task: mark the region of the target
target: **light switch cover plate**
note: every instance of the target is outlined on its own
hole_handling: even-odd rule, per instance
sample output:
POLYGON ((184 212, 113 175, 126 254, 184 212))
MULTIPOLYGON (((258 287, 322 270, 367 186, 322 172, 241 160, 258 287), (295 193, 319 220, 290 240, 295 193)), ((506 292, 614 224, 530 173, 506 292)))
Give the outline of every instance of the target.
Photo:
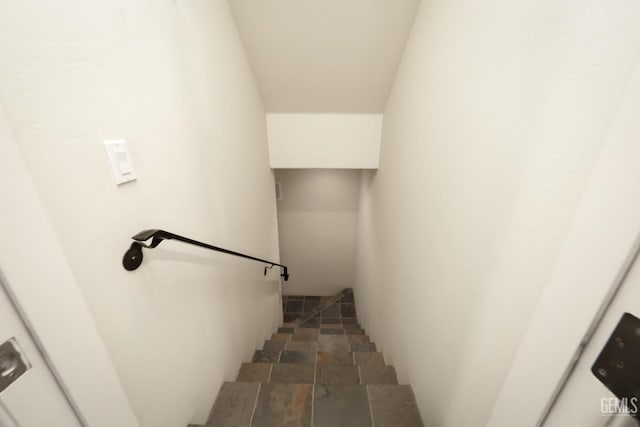
POLYGON ((115 139, 113 140, 104 140, 103 142, 114 176, 117 185, 119 185, 136 180, 136 176, 128 149, 127 141, 123 139, 115 139))

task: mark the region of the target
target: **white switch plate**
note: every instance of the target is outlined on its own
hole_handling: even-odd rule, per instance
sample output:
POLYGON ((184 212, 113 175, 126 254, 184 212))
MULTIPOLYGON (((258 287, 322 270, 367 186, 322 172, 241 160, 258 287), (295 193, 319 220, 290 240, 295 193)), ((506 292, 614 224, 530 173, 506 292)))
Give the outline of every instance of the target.
POLYGON ((119 185, 136 180, 136 175, 133 167, 126 140, 122 139, 115 140, 104 140, 103 143, 110 162, 113 174, 117 185, 119 185))

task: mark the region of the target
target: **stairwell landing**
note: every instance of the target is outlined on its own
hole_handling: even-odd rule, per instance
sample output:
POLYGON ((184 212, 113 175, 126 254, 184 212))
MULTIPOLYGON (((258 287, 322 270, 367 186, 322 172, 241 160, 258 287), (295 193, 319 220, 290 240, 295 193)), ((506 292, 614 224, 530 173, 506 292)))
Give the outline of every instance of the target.
POLYGON ((206 427, 272 426, 277 427, 357 427, 361 426, 392 427, 416 427, 423 426, 411 387, 407 385, 399 385, 394 367, 386 364, 384 358, 358 324, 352 290, 348 289, 333 297, 283 297, 285 322, 260 349, 255 351, 251 362, 242 364, 235 382, 224 382, 207 422, 206 427))

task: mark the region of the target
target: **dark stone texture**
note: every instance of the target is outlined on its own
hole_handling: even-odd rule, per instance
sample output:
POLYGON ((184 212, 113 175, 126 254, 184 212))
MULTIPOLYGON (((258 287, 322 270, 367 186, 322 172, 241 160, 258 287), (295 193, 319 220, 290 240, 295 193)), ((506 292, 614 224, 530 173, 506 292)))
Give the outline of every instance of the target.
POLYGON ((384 358, 382 354, 377 352, 354 352, 353 354, 355 363, 356 365, 365 366, 386 366, 384 358))
POLYGON ((359 384, 360 382, 359 378, 358 367, 353 365, 327 364, 318 364, 316 367, 316 384, 359 384))
POLYGON ((302 384, 306 383, 311 384, 314 382, 314 365, 290 364, 274 364, 271 373, 269 382, 274 383, 293 383, 302 384))
POLYGON ((276 351, 256 350, 254 354, 252 361, 254 363, 277 363, 281 352, 276 351))
POLYGON ((349 351, 349 344, 346 336, 338 335, 321 335, 318 340, 319 344, 319 350, 327 352, 337 352, 341 351, 345 352, 349 351))
POLYGON ((301 300, 293 300, 289 299, 287 302, 286 308, 286 312, 289 313, 299 313, 303 311, 303 301, 301 300))
POLYGON ((294 351, 283 351, 281 353, 279 363, 309 364, 316 364, 316 352, 294 351))
POLYGON ((350 346, 352 352, 375 352, 377 351, 375 343, 371 343, 367 342, 369 343, 351 343, 350 346))
POLYGON ((234 382, 225 382, 222 386, 209 417, 208 425, 217 426, 248 426, 250 422, 254 406, 260 385, 259 383, 234 382))
MULTIPOLYGON (((271 383, 269 384, 263 384, 260 391, 253 420, 251 426, 256 427, 307 427, 311 425, 312 402, 312 395, 313 385, 309 384, 291 384, 271 383)), ((233 426, 242 424, 219 424, 222 426, 233 426)))
POLYGON ((317 364, 334 364, 353 365, 354 363, 353 354, 350 352, 346 352, 343 351, 339 352, 317 352, 317 364))
POLYGON ((292 334, 274 333, 276 334, 272 334, 271 339, 273 341, 287 341, 291 340, 292 336, 292 334))
POLYGON ((423 425, 416 403, 415 398, 410 386, 406 385, 370 385, 368 388, 372 415, 376 427, 422 427, 423 425))
POLYGON ((354 298, 353 293, 349 292, 351 293, 346 294, 346 295, 338 301, 341 303, 354 303, 354 298))
POLYGON ((292 322, 298 319, 302 316, 302 315, 301 311, 300 313, 284 313, 283 318, 284 322, 292 322))
POLYGON ((369 337, 365 335, 347 335, 347 338, 350 343, 364 343, 369 342, 369 337))
POLYGON ((322 325, 323 324, 342 324, 342 320, 339 318, 326 317, 322 317, 321 322, 321 327, 322 325))
POLYGON ((321 304, 321 300, 306 300, 305 298, 303 310, 306 313, 310 312, 315 309, 321 304))
POLYGON ((305 321, 300 324, 300 327, 305 328, 319 328, 320 324, 320 319, 312 319, 305 321))
POLYGON ((316 385, 314 395, 314 406, 313 427, 370 427, 372 424, 366 388, 358 385, 316 385))
POLYGON ((319 336, 319 334, 316 329, 314 333, 297 333, 293 334, 292 339, 292 341, 317 341, 319 336))
POLYGON ((337 335, 344 335, 345 333, 344 329, 327 328, 325 329, 320 329, 320 334, 337 335))
POLYGON ((356 316, 355 304, 352 304, 347 303, 343 304, 340 304, 341 314, 342 318, 355 318, 356 316))
POLYGON ((294 341, 287 342, 286 346, 286 350, 291 351, 299 351, 316 352, 319 350, 319 346, 318 342, 314 341, 294 341))
POLYGON ((271 370, 272 364, 268 363, 243 363, 239 371, 236 381, 243 382, 268 382, 269 376, 271 370))
POLYGON ((337 318, 341 317, 341 309, 339 304, 333 304, 323 309, 321 313, 323 318, 337 318))
POLYGON ((362 384, 398 384, 395 369, 393 366, 360 366, 360 373, 362 384))
POLYGON ((285 341, 278 341, 266 340, 263 346, 263 350, 268 351, 280 351, 284 350, 287 342, 285 341))

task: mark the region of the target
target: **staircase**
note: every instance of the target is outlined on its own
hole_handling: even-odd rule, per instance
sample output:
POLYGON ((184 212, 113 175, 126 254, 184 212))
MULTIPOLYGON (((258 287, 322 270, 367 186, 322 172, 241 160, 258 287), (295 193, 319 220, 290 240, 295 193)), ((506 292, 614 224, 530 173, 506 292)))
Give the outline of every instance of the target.
POLYGON ((283 297, 283 304, 286 322, 264 344, 263 348, 255 352, 251 363, 243 363, 235 382, 224 382, 206 425, 212 427, 251 426, 295 427, 299 426, 330 427, 388 426, 399 427, 423 426, 410 385, 398 385, 395 368, 386 364, 384 358, 357 323, 352 291, 348 289, 331 298, 309 297, 283 297), (291 313, 299 318, 293 321, 291 313))

